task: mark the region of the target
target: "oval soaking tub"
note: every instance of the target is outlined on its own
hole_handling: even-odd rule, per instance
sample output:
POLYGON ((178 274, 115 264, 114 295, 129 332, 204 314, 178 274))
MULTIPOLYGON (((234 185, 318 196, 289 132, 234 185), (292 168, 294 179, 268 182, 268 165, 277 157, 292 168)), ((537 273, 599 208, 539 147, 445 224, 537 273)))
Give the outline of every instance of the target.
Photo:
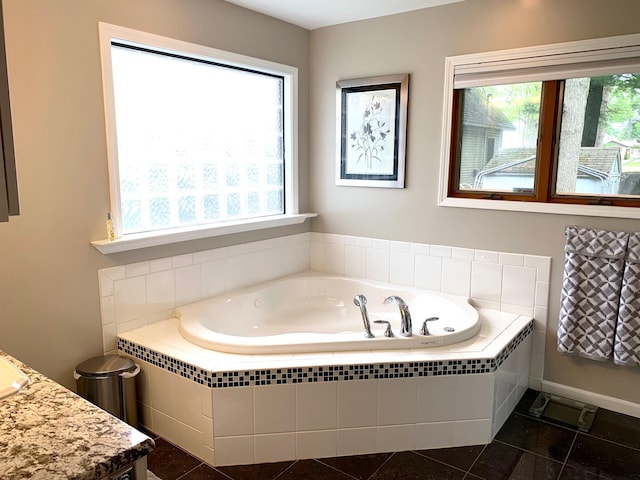
POLYGON ((346 277, 311 274, 307 273, 277 280, 177 308, 176 316, 179 320, 179 330, 183 337, 194 344, 213 350, 230 353, 254 354, 421 348, 446 345, 463 341, 475 335, 480 329, 478 313, 465 298, 423 290, 346 277), (412 337, 400 336, 400 311, 396 303, 384 304, 384 299, 392 295, 399 296, 407 303, 413 322, 412 337), (353 302, 355 295, 365 295, 374 338, 366 338, 360 309, 353 302), (395 337, 384 337, 386 325, 373 323, 376 319, 389 321, 395 337), (429 335, 419 334, 424 320, 432 317, 439 318, 428 322, 429 335))

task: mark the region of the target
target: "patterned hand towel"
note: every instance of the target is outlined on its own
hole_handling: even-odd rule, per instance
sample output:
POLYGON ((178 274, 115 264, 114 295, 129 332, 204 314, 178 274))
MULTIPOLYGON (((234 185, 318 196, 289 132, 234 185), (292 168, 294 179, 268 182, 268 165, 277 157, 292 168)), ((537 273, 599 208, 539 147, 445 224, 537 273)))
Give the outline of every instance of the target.
POLYGON ((624 265, 624 258, 629 236, 627 232, 614 232, 571 226, 566 229, 567 242, 565 249, 565 261, 558 330, 558 349, 560 353, 577 355, 596 360, 608 360, 612 355, 624 265))
POLYGON ((626 261, 624 269, 619 312, 614 347, 614 362, 619 365, 640 366, 640 233, 630 233, 626 261))

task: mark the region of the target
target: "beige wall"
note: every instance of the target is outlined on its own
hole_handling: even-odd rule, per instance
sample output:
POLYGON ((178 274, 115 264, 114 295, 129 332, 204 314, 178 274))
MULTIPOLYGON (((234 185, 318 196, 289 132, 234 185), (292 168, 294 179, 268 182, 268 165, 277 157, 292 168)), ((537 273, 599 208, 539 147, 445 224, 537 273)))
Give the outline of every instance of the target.
POLYGON ((464 2, 398 15, 311 31, 311 92, 310 107, 311 209, 321 214, 312 224, 315 231, 552 256, 552 277, 544 380, 640 403, 640 370, 557 355, 555 343, 563 260, 564 227, 570 224, 621 230, 640 230, 640 222, 634 220, 490 211, 437 207, 437 197, 442 109, 444 62, 445 56, 634 33, 639 33, 640 2, 633 0, 469 0, 464 2), (336 187, 334 183, 335 131, 335 80, 399 73, 411 73, 407 162, 407 188, 403 190, 336 187))
POLYGON ((638 221, 445 208, 436 205, 440 142, 444 56, 638 32, 639 2, 632 0, 473 0, 401 15, 309 31, 215 0, 3 0, 8 60, 22 215, 0 226, 0 347, 68 386, 74 385, 70 373, 77 362, 101 352, 97 269, 303 231, 306 225, 103 256, 89 245, 89 241, 104 237, 104 219, 109 204, 97 21, 102 21, 297 66, 300 74, 300 171, 301 211, 315 211, 322 215, 312 223, 315 231, 553 256, 553 262, 545 379, 640 403, 640 369, 631 369, 558 356, 555 352, 555 331, 561 275, 564 226, 570 224, 625 230, 640 230, 638 221), (406 190, 369 189, 334 186, 335 118, 335 80, 403 72, 411 73, 406 190))
POLYGON ((308 31, 218 0, 3 0, 9 75, 22 215, 0 226, 0 347, 67 386, 73 386, 72 371, 77 363, 102 351, 97 270, 101 268, 308 230, 308 225, 263 231, 259 233, 185 243, 104 257, 88 243, 106 236, 105 220, 109 205, 104 116, 97 25, 101 21, 299 67, 301 211, 308 210, 308 31))

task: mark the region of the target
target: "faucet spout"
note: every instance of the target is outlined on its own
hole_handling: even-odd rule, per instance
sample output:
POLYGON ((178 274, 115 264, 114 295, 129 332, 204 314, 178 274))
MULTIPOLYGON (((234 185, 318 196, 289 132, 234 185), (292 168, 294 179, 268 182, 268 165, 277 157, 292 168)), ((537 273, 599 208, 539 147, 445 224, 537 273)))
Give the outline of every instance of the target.
POLYGON ((367 300, 365 296, 361 294, 359 294, 354 297, 354 304, 359 307, 362 316, 364 327, 364 334, 366 338, 375 338, 371 330, 370 322, 367 311, 366 306, 367 300))
POLYGON ((412 336, 412 321, 408 306, 403 299, 398 296, 393 295, 388 297, 384 300, 384 304, 388 304, 395 301, 397 303, 400 310, 401 320, 401 324, 400 335, 407 337, 412 336))

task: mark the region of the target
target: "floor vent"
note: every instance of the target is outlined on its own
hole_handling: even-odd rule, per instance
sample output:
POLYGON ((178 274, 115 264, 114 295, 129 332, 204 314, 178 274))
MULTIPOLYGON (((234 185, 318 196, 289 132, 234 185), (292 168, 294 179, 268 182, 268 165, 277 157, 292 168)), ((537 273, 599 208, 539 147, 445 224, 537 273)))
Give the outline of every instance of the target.
POLYGON ((598 407, 547 393, 541 392, 537 397, 527 412, 534 417, 548 420, 555 423, 577 428, 583 432, 588 432, 592 426, 598 407))

